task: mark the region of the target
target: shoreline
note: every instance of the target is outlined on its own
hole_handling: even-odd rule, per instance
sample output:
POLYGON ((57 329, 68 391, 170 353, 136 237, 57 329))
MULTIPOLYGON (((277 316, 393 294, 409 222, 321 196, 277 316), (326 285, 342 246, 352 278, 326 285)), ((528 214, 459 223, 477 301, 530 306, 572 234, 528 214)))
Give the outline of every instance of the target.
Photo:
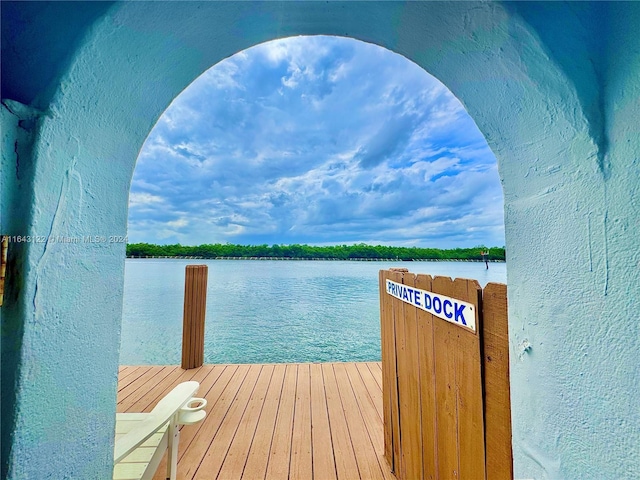
MULTIPOLYGON (((264 261, 347 261, 370 262, 469 262, 484 263, 484 260, 464 259, 408 259, 390 258, 386 259, 376 258, 349 258, 345 259, 337 258, 304 258, 282 257, 215 257, 193 256, 126 256, 126 259, 168 259, 191 260, 195 259, 202 260, 241 260, 264 261)), ((506 263, 506 260, 488 260, 489 263, 506 263)))

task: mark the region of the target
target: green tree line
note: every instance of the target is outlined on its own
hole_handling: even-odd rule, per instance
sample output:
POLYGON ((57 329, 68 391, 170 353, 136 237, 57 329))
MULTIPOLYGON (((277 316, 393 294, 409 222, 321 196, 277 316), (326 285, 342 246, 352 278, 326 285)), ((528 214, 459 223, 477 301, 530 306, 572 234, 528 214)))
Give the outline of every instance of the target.
POLYGON ((208 258, 235 257, 281 258, 306 259, 337 259, 341 260, 358 259, 434 260, 481 260, 481 251, 489 251, 488 260, 505 260, 505 247, 494 247, 488 248, 481 246, 469 248, 444 249, 409 247, 399 247, 378 245, 374 246, 365 244, 325 246, 315 246, 295 244, 289 245, 265 245, 207 244, 196 246, 186 246, 178 244, 170 245, 159 245, 144 243, 127 244, 126 252, 128 257, 166 256, 173 257, 188 257, 192 256, 208 258))

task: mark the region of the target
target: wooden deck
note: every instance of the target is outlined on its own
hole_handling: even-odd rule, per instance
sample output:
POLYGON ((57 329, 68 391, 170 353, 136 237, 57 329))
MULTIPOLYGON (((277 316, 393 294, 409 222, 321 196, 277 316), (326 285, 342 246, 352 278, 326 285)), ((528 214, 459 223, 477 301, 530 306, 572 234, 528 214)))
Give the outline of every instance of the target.
MULTIPOLYGON (((229 480, 285 479, 316 480, 395 479, 384 458, 381 377, 381 363, 274 364, 260 365, 206 365, 191 371, 172 366, 120 367, 117 412, 149 412, 159 399, 179 382, 196 379, 201 385, 198 395, 207 398, 207 417, 201 424, 182 427, 180 441, 178 471, 178 479, 229 480)), ((164 459, 154 479, 164 479, 165 466, 164 459)))

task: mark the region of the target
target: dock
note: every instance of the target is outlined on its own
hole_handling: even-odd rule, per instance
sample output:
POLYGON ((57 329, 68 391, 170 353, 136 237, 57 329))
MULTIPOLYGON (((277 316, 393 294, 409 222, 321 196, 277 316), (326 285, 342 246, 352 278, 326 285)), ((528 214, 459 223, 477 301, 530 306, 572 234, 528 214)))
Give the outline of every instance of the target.
MULTIPOLYGON (((182 427, 180 436, 178 470, 178 479, 223 480, 294 480, 350 480, 369 479, 396 480, 384 458, 382 396, 382 371, 380 362, 360 363, 268 364, 233 365, 206 365, 185 371, 178 366, 121 366, 119 372, 117 412, 149 412, 161 397, 182 381, 195 380, 201 384, 198 396, 207 399, 207 416, 201 424, 182 427)), ((165 465, 164 460, 153 479, 164 479, 165 465)))

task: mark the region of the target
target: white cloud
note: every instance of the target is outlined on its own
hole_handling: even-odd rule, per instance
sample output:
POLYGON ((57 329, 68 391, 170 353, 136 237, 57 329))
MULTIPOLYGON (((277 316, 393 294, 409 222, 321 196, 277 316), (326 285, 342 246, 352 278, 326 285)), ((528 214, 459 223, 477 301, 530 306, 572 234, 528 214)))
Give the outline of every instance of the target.
POLYGON ((179 219, 172 221, 167 222, 166 225, 175 228, 179 228, 187 226, 189 223, 188 219, 183 218, 179 218, 179 219))
POLYGON ((199 78, 172 103, 149 136, 141 152, 132 183, 129 229, 131 241, 192 244, 217 242, 254 243, 350 243, 361 241, 394 244, 451 245, 504 244, 502 192, 493 154, 460 103, 442 84, 406 59, 374 45, 336 37, 295 37, 259 45, 219 63, 199 78))
POLYGON ((129 197, 129 204, 131 208, 135 208, 149 205, 162 203, 165 200, 161 197, 156 195, 142 192, 132 192, 129 197))

